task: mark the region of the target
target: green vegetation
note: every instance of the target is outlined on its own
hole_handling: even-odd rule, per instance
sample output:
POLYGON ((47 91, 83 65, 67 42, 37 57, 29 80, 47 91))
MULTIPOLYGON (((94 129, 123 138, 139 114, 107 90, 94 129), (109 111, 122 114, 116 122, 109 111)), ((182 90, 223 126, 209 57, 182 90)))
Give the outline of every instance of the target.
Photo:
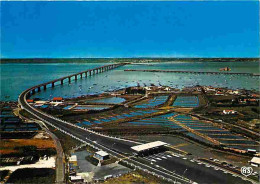
POLYGON ((99 161, 98 159, 97 161, 97 159, 92 156, 94 155, 88 155, 90 156, 86 156, 85 159, 92 164, 96 166, 98 165, 99 161))
POLYGON ((46 124, 50 131, 56 135, 60 142, 62 146, 64 152, 68 154, 69 154, 71 149, 77 147, 75 146, 80 146, 78 145, 82 144, 82 143, 61 132, 58 130, 46 124))
MULTIPOLYGON (((98 165, 99 161, 99 160, 93 157, 93 155, 88 155, 90 156, 86 156, 85 159, 92 164, 96 166, 98 165)), ((102 166, 105 165, 111 164, 116 162, 118 160, 114 157, 110 156, 110 158, 106 160, 101 161, 100 160, 102 166)))
POLYGON ((2 170, 4 171, 0 171, 0 181, 3 181, 6 176, 8 175, 9 171, 7 170, 2 170))
POLYGON ((162 184, 166 184, 170 183, 168 182, 150 174, 148 174, 142 171, 138 170, 124 175, 117 178, 112 178, 105 181, 104 183, 109 184, 113 184, 117 183, 124 184, 159 184, 164 183, 162 184))

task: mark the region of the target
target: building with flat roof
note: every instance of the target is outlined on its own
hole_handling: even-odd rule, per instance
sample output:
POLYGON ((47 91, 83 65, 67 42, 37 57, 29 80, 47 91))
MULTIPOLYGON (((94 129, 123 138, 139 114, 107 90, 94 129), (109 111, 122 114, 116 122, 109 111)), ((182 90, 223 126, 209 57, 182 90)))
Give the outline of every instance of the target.
POLYGON ((35 101, 32 99, 27 99, 26 101, 29 103, 33 103, 35 101))
POLYGON ((69 157, 69 163, 71 163, 75 166, 77 166, 77 155, 71 155, 71 157, 69 157))
POLYGON ((259 167, 260 165, 260 158, 258 157, 253 157, 250 162, 251 165, 257 167, 259 167))
POLYGON ((167 143, 160 141, 154 141, 156 142, 152 142, 144 144, 131 147, 131 148, 136 154, 140 155, 144 155, 156 153, 161 152, 166 150, 165 145, 166 147, 167 143))
POLYGON ((84 178, 83 180, 82 176, 76 175, 78 176, 69 176, 71 182, 84 182, 84 178))
POLYGON ((62 102, 63 98, 61 97, 54 97, 53 100, 53 102, 62 102))
POLYGON ((105 160, 109 158, 109 154, 107 152, 101 151, 97 151, 99 152, 95 152, 94 157, 99 160, 105 160))

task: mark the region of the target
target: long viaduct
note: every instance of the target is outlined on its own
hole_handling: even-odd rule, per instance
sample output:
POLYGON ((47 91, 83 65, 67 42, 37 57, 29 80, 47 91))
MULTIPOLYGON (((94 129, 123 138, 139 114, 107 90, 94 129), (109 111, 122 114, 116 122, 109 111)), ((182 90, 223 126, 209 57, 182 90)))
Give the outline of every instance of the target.
POLYGON ((126 64, 127 63, 122 63, 118 64, 112 64, 99 67, 91 69, 74 74, 57 79, 41 84, 33 87, 27 90, 27 96, 26 96, 28 99, 31 95, 35 94, 36 91, 40 92, 43 87, 43 90, 46 90, 48 85, 51 85, 52 88, 55 87, 55 84, 59 83, 62 85, 63 85, 65 80, 67 79, 70 84, 73 79, 75 80, 75 81, 79 79, 77 78, 81 78, 91 76, 100 73, 110 70, 111 70, 126 64))

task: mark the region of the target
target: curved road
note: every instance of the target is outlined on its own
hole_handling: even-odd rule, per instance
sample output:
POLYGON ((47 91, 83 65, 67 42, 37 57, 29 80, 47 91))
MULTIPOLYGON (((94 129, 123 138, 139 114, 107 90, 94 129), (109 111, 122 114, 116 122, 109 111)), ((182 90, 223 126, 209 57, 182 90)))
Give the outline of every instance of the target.
POLYGON ((34 87, 26 90, 19 95, 18 101, 22 108, 31 114, 36 118, 52 126, 76 139, 80 141, 91 145, 98 149, 103 150, 116 157, 123 161, 123 162, 136 168, 141 169, 149 173, 162 178, 171 182, 188 183, 196 182, 199 183, 239 183, 241 184, 249 182, 243 180, 239 177, 216 170, 211 167, 203 166, 185 159, 185 158, 176 157, 168 154, 156 155, 153 157, 145 157, 143 158, 139 157, 135 157, 130 147, 139 144, 139 143, 132 141, 105 136, 89 130, 64 121, 40 111, 35 108, 27 103, 26 97, 34 87))

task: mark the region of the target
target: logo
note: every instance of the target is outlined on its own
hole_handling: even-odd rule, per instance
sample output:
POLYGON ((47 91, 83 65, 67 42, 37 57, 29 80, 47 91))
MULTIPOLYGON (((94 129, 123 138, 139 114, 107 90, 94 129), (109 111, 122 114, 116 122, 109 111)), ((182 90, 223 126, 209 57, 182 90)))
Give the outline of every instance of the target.
POLYGON ((242 167, 241 168, 241 174, 247 177, 251 175, 253 171, 253 168, 252 167, 248 167, 244 166, 242 167))

